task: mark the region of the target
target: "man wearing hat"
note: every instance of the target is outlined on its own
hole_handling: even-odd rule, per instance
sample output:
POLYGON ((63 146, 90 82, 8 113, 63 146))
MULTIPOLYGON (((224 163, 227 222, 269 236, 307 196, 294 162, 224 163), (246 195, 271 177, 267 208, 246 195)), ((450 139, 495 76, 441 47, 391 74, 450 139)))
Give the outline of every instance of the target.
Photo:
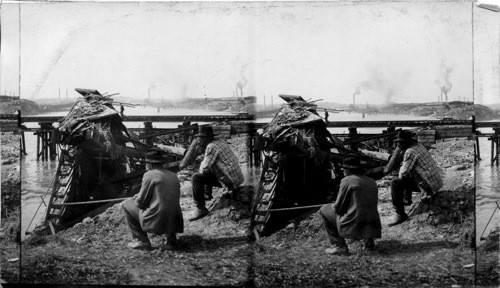
POLYGON ((358 240, 363 240, 365 250, 372 251, 375 247, 373 238, 381 238, 381 226, 380 217, 377 209, 378 199, 378 188, 376 182, 366 175, 361 163, 361 158, 357 155, 349 155, 344 158, 342 166, 345 176, 341 181, 338 195, 334 203, 325 205, 320 209, 320 213, 331 244, 334 247, 326 249, 326 253, 337 255, 347 255, 349 251, 344 238, 348 238, 358 240))
POLYGON ((441 176, 441 172, 428 150, 421 144, 416 141, 412 136, 412 132, 407 130, 402 130, 398 135, 397 139, 394 140, 404 153, 403 158, 398 177, 391 181, 391 193, 393 205, 395 209, 396 214, 389 226, 397 225, 406 221, 409 217, 405 212, 404 205, 411 205, 411 193, 414 191, 420 191, 425 192, 429 196, 438 191, 444 185, 441 176))
POLYGON ((163 169, 164 158, 162 150, 158 148, 153 148, 146 151, 145 158, 147 172, 143 176, 140 191, 137 195, 122 202, 126 220, 131 230, 133 241, 128 244, 129 248, 151 250, 151 244, 147 234, 150 233, 159 235, 166 234, 166 241, 164 241, 165 248, 172 248, 176 243, 176 233, 182 233, 184 228, 182 212, 179 201, 180 197, 180 183, 176 174, 164 168, 163 169))
POLYGON ((231 192, 238 187, 244 182, 244 178, 236 156, 227 143, 222 139, 218 139, 214 138, 213 128, 209 125, 204 125, 199 127, 199 133, 194 136, 199 137, 201 141, 201 145, 205 150, 204 158, 200 166, 198 173, 193 174, 192 179, 193 199, 196 206, 196 210, 193 216, 189 221, 194 221, 202 218, 209 214, 208 210, 205 206, 205 186, 210 186, 222 187, 224 184, 231 192))

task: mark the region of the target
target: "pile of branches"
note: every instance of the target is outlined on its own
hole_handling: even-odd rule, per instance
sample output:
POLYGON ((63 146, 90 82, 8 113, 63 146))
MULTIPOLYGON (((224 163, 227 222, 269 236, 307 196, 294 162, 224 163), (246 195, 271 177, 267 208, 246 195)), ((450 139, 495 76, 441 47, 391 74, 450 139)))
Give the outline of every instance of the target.
POLYGON ((78 99, 66 116, 60 120, 58 131, 61 135, 60 144, 79 145, 85 142, 92 142, 98 146, 102 144, 109 149, 111 145, 110 137, 109 133, 116 133, 123 134, 119 131, 126 130, 121 121, 121 115, 116 111, 112 105, 113 101, 111 97, 99 94, 98 92, 86 94, 78 99))
POLYGON ((65 117, 61 121, 60 126, 60 130, 66 130, 71 127, 77 122, 85 119, 89 117, 98 115, 111 108, 114 112, 119 113, 113 108, 112 104, 113 100, 110 96, 106 96, 95 94, 90 94, 86 96, 79 98, 75 104, 65 117))
POLYGON ((314 157, 319 149, 315 133, 315 125, 312 121, 310 125, 301 125, 299 128, 293 125, 300 121, 304 120, 312 115, 316 115, 320 119, 316 112, 316 105, 310 102, 294 100, 292 100, 283 105, 279 111, 269 124, 264 129, 262 135, 265 140, 265 150, 271 150, 280 152, 284 147, 288 148, 292 147, 311 157, 314 157))

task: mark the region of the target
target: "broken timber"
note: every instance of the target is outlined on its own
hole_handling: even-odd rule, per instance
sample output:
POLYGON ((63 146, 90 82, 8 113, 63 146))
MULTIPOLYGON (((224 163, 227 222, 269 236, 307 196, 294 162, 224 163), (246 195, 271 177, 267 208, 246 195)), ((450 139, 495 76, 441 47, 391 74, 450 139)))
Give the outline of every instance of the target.
MULTIPOLYGON (((76 89, 83 97, 78 100, 65 118, 61 119, 59 127, 51 132, 60 132, 60 137, 56 138, 61 150, 57 171, 51 187, 51 194, 45 219, 45 223, 56 231, 69 227, 89 216, 96 215, 113 204, 114 200, 124 197, 129 197, 137 193, 140 187, 140 179, 145 171, 144 152, 152 146, 143 143, 123 125, 120 114, 111 106, 112 99, 94 90, 82 89, 76 89)), ((164 167, 177 172, 181 156, 164 151, 167 163, 164 167)))
MULTIPOLYGON (((363 142, 353 137, 356 129, 351 129, 350 139, 351 147, 347 148, 342 141, 328 132, 325 123, 316 111, 316 105, 305 101, 300 96, 286 95, 282 98, 287 102, 276 114, 272 121, 265 126, 262 134, 265 159, 252 211, 251 226, 251 237, 257 238, 271 234, 284 227, 288 222, 318 210, 321 205, 332 201, 336 196, 343 173, 340 166, 345 155, 353 153, 360 156, 370 176, 377 179, 383 175, 383 169, 387 161, 370 156, 358 151, 356 143, 363 142)), ((391 132, 382 136, 372 137, 373 139, 389 137, 396 134, 391 132)))

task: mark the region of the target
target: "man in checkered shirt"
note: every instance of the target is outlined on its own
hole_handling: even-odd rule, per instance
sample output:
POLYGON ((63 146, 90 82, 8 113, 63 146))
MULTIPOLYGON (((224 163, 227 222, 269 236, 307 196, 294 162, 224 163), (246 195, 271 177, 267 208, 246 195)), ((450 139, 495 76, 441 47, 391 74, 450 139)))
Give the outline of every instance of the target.
POLYGON ((396 213, 392 222, 387 225, 392 226, 405 222, 408 218, 404 208, 405 205, 411 205, 411 193, 414 191, 420 191, 424 192, 429 196, 438 191, 444 185, 441 176, 441 172, 428 150, 424 146, 413 139, 411 131, 404 130, 399 133, 397 140, 395 140, 404 152, 403 161, 399 171, 399 177, 391 180, 391 193, 393 205, 396 213))
POLYGON ((194 136, 200 137, 202 142, 202 147, 206 146, 204 158, 200 166, 199 172, 194 174, 192 178, 193 199, 196 206, 196 211, 192 218, 187 220, 194 221, 202 218, 209 214, 208 210, 205 206, 205 186, 211 187, 214 186, 219 187, 226 186, 231 192, 243 183, 244 178, 236 156, 227 143, 222 139, 215 139, 212 127, 208 125, 199 126, 199 133, 194 136))

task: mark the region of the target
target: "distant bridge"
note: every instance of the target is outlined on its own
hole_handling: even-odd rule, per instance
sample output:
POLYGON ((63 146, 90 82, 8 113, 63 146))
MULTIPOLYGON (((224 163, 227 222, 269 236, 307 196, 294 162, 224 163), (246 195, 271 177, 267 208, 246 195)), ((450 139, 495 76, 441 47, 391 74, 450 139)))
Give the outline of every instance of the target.
MULTIPOLYGON (((232 115, 153 115, 131 116, 127 115, 122 118, 122 122, 183 122, 185 121, 198 122, 231 121, 246 120, 253 120, 252 115, 245 113, 240 114, 232 115)), ((25 123, 53 123, 57 122, 64 117, 58 116, 21 116, 21 121, 25 123)))

